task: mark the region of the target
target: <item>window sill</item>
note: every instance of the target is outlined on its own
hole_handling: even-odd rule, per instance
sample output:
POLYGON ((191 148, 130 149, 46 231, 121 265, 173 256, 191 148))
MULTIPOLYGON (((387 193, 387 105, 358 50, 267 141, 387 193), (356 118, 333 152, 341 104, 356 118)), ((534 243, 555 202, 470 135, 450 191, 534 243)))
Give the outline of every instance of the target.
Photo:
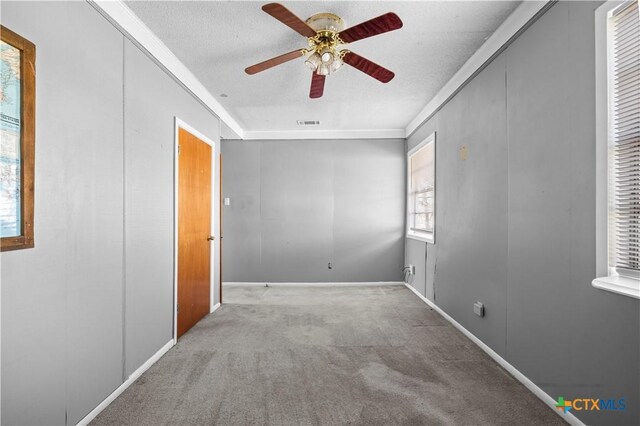
POLYGON ((593 287, 633 298, 640 299, 640 280, 626 277, 616 276, 610 276, 593 279, 592 283, 593 287))
POLYGON ((406 236, 407 238, 423 242, 434 244, 434 238, 433 234, 426 234, 422 235, 422 234, 413 233, 409 232, 406 236))

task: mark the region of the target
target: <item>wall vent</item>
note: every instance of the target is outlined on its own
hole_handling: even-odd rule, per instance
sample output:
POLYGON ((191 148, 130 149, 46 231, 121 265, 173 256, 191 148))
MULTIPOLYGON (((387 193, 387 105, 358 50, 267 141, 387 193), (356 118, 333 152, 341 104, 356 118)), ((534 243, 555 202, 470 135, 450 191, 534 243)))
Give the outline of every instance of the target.
POLYGON ((296 120, 297 124, 303 126, 310 126, 319 125, 320 123, 319 121, 315 120, 296 120))

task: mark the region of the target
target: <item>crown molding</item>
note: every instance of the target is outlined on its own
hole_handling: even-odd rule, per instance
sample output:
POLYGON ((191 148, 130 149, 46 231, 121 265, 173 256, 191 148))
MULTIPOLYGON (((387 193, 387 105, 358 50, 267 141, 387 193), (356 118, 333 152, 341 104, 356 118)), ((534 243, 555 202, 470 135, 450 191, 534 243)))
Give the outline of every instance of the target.
POLYGON ((528 0, 523 2, 512 13, 465 63, 428 103, 406 127, 405 137, 409 137, 426 121, 447 103, 469 81, 478 73, 496 56, 501 52, 523 31, 542 13, 554 4, 557 0, 546 1, 528 0))
POLYGON ((93 7, 121 31, 129 39, 144 50, 181 85, 182 85, 227 125, 233 131, 242 138, 244 131, 240 125, 195 76, 175 55, 140 19, 122 0, 87 0, 93 7))
POLYGON ((281 140, 292 139, 296 140, 329 139, 405 139, 405 129, 375 129, 371 130, 361 129, 355 130, 297 130, 275 131, 244 131, 243 140, 281 140))

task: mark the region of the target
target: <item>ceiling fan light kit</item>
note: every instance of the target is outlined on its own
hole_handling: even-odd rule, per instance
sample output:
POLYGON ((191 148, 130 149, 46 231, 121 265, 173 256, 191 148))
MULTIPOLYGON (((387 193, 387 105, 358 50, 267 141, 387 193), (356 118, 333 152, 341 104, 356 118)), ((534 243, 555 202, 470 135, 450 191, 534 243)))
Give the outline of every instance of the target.
POLYGON ((397 29, 402 28, 402 22, 398 16, 391 12, 344 30, 345 23, 339 16, 329 13, 322 13, 316 14, 303 21, 282 5, 277 3, 263 5, 262 10, 280 21, 308 39, 309 48, 293 51, 259 63, 245 69, 246 74, 252 75, 302 56, 306 57, 305 64, 312 72, 310 98, 318 98, 322 96, 326 76, 338 71, 345 63, 386 84, 394 77, 394 73, 375 63, 348 50, 340 50, 339 46, 397 29))
POLYGON ((310 54, 309 54, 305 63, 312 71, 315 71, 322 62, 321 56, 314 52, 310 54))

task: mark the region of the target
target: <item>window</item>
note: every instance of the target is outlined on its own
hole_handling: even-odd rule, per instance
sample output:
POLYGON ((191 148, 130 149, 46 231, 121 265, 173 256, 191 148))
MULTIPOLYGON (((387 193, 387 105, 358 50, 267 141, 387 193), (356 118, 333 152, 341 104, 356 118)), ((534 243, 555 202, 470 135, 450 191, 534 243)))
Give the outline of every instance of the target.
POLYGON ((435 134, 433 134, 409 152, 407 166, 408 170, 407 221, 407 237, 427 242, 434 243, 435 225, 435 134))
POLYGON ((23 37, 2 26, 0 30, 0 68, 2 79, 0 94, 0 251, 30 248, 34 247, 34 159, 35 137, 35 46, 23 37))
POLYGON ((637 0, 622 2, 607 2, 596 12, 597 73, 597 124, 598 144, 597 161, 598 177, 597 198, 599 206, 597 238, 598 264, 598 277, 592 283, 596 287, 640 299, 640 18, 637 0))

